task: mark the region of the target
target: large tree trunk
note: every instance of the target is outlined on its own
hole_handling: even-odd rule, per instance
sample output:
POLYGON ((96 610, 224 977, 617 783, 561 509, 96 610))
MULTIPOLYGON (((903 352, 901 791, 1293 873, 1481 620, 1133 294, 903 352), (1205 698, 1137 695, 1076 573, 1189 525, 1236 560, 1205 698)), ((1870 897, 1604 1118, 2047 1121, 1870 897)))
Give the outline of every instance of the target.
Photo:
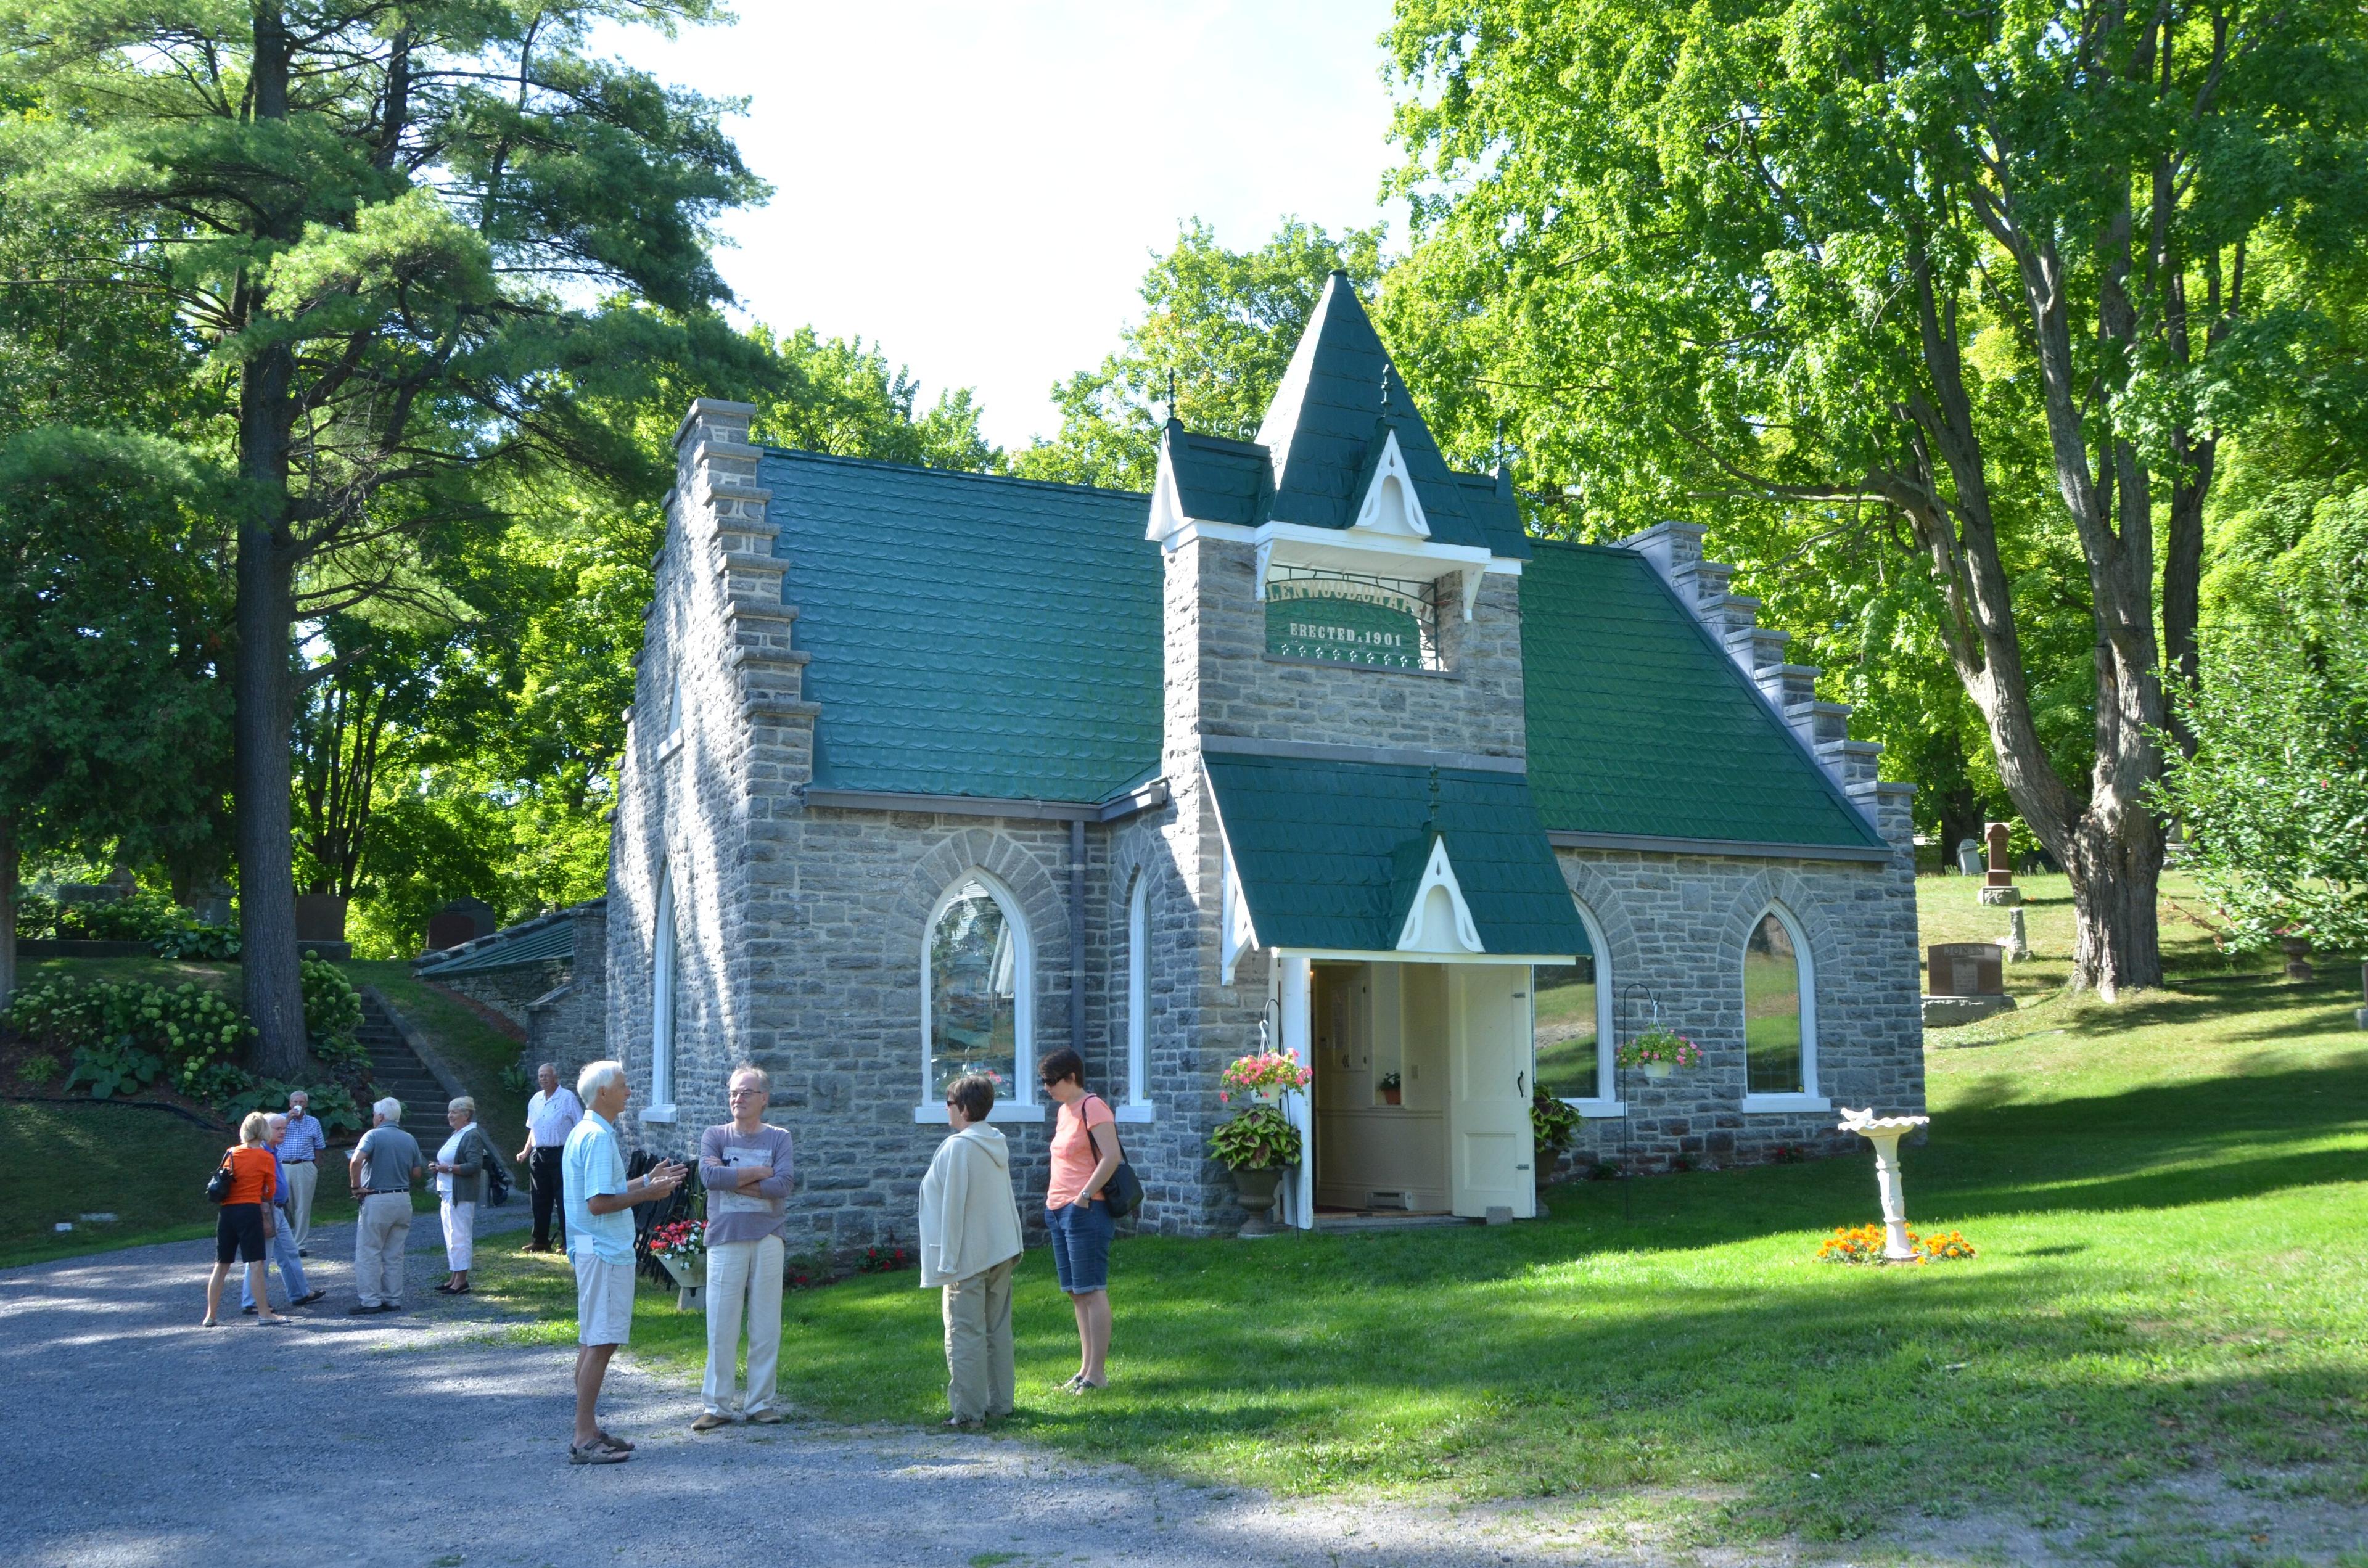
POLYGON ((2108 1001, 2115 1000, 2121 988, 2160 985, 2162 978, 2157 905, 2162 853, 2162 836, 2143 811, 2135 814, 2146 824, 2145 831, 2112 833, 2094 811, 2083 817, 2072 837, 2073 858, 2066 863, 2075 903, 2076 928, 2073 980, 2076 989, 2092 989, 2108 1001))
MULTIPOLYGON (((259 1034, 254 1062, 259 1074, 286 1080, 300 1076, 307 1050, 294 915, 290 733, 293 718, 290 670, 295 558, 289 481, 294 365, 289 348, 279 344, 261 350, 241 368, 240 468, 252 497, 242 526, 237 568, 234 754, 235 841, 239 861, 242 950, 245 1007, 259 1034)), ((285 119, 291 42, 277 5, 256 6, 252 106, 257 119, 285 119)), ((266 308, 259 278, 241 284, 239 313, 249 320, 266 308)), ((291 238, 295 219, 267 224, 291 238)))

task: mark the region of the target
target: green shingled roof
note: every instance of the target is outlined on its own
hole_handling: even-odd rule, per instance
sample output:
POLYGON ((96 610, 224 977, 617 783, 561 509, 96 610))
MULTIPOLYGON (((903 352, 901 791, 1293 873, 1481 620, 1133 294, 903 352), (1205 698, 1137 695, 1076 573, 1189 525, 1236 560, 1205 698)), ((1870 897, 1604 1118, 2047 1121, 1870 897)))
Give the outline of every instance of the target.
POLYGON ((1588 952, 1588 941, 1520 773, 1211 753, 1204 756, 1227 843, 1261 946, 1308 950, 1393 951, 1434 832, 1442 840, 1486 950, 1501 955, 1575 955, 1588 952))
POLYGON ((1529 776, 1539 815, 1554 830, 1829 846, 1882 845, 1872 827, 1792 736, 1733 660, 1718 648, 1643 556, 1625 550, 1540 540, 1521 579, 1529 776))
POLYGON ((575 944, 575 922, 572 915, 564 914, 501 930, 465 945, 465 950, 456 949, 454 957, 417 967, 419 976, 439 980, 461 975, 528 967, 554 960, 573 960, 575 944))
POLYGON ((1144 540, 1149 498, 1140 494, 771 449, 760 460, 760 483, 771 488, 776 553, 790 560, 783 597, 799 608, 794 641, 809 654, 803 692, 823 709, 815 729, 814 785, 823 788, 1088 801, 1105 800, 1155 773, 1160 754, 1162 698, 1162 570, 1159 548, 1144 540))

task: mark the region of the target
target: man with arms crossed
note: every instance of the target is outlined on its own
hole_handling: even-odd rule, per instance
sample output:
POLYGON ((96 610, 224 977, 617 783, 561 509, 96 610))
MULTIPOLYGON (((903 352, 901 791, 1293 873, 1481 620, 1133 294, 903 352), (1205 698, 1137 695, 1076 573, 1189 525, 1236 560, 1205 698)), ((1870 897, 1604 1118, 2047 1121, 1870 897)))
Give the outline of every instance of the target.
POLYGON ((289 1229, 299 1257, 310 1256, 306 1246, 318 1171, 316 1160, 327 1148, 323 1124, 309 1113, 309 1094, 301 1088, 290 1091, 286 1117, 288 1131, 278 1149, 287 1176, 289 1229))
POLYGON ((556 1064, 546 1062, 538 1068, 538 1092, 529 1099, 526 1115, 528 1137, 516 1160, 527 1166, 532 1193, 533 1238, 527 1250, 543 1252, 552 1250, 551 1225, 553 1212, 560 1203, 564 1144, 582 1118, 584 1109, 576 1095, 561 1085, 556 1064))
POLYGON ((577 1278, 579 1347, 575 1374, 575 1417, 568 1460, 577 1465, 623 1462, 633 1449, 598 1427, 597 1402, 615 1347, 630 1339, 635 1266, 632 1206, 670 1196, 688 1173, 681 1162, 664 1161, 642 1177, 629 1179, 615 1122, 627 1107, 630 1092, 623 1065, 616 1061, 598 1061, 583 1068, 576 1093, 590 1110, 565 1140, 563 1163, 566 1244, 577 1278))
POLYGON ((708 1196, 706 1299, 708 1357, 703 1390, 704 1411, 690 1426, 695 1433, 729 1426, 744 1308, 747 1328, 747 1377, 739 1415, 751 1423, 771 1425, 784 1419, 774 1404, 780 1333, 786 1199, 793 1186, 790 1133, 761 1120, 768 1104, 769 1078, 761 1069, 745 1063, 732 1072, 726 1087, 733 1120, 706 1130, 700 1142, 700 1173, 708 1196))

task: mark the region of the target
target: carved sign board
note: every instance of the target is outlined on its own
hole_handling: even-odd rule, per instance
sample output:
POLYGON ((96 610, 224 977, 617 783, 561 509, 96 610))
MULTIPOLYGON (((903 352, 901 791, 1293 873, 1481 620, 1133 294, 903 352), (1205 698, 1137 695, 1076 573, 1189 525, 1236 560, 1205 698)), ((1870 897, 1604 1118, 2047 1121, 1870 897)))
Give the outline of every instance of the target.
POLYGON ((1999 945, 1977 943, 1932 944, 1928 952, 1928 991, 1931 995, 1972 997, 2003 995, 2003 952, 1999 945))

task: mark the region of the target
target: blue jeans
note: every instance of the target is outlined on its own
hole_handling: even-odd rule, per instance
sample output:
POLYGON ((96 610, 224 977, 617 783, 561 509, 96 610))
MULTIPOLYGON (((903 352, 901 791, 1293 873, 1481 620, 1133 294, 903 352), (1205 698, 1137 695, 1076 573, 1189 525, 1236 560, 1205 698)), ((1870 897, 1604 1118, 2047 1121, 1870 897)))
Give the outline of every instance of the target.
MULTIPOLYGON (((309 1293, 309 1288, 300 1261, 288 1211, 282 1207, 273 1214, 276 1232, 267 1244, 272 1260, 279 1267, 286 1292, 286 1302, 309 1293)), ((241 1310, 255 1305, 252 1290, 243 1283, 241 1310)))
POLYGON ((1082 1209, 1073 1205, 1046 1210, 1046 1218, 1061 1290, 1072 1296, 1107 1290, 1109 1253, 1116 1221, 1106 1199, 1097 1199, 1082 1209))

